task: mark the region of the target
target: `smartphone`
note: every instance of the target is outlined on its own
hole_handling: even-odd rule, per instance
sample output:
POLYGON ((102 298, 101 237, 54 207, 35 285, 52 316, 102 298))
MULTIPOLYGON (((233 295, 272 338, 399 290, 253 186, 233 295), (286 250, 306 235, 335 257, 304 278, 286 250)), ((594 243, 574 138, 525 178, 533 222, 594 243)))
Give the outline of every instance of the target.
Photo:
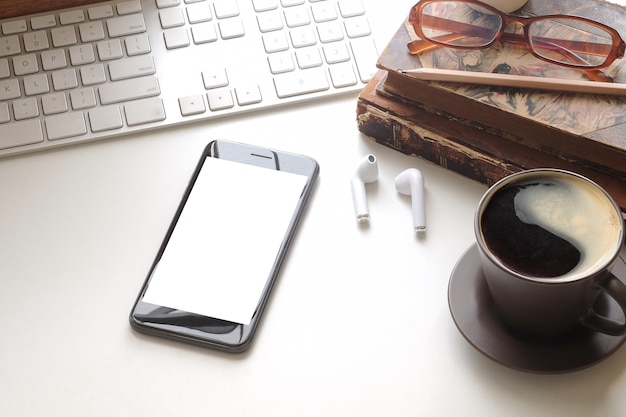
POLYGON ((130 324, 137 331, 230 352, 242 352, 249 347, 274 283, 310 196, 319 171, 318 163, 310 157, 223 140, 217 140, 208 144, 201 157, 130 314, 130 324))

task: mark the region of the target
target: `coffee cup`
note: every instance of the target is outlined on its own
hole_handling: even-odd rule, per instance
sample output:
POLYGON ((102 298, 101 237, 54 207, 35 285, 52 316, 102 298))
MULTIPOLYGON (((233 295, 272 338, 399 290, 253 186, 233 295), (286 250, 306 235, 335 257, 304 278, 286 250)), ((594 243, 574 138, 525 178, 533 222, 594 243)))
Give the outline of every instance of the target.
POLYGON ((626 317, 626 287, 611 271, 618 257, 625 236, 621 210, 607 192, 596 183, 579 174, 557 169, 542 168, 524 171, 507 176, 490 187, 478 204, 474 225, 478 250, 487 286, 496 310, 506 327, 523 336, 546 338, 560 337, 585 326, 593 330, 611 335, 626 335, 626 323, 605 317, 593 308, 603 292, 617 303, 626 317))

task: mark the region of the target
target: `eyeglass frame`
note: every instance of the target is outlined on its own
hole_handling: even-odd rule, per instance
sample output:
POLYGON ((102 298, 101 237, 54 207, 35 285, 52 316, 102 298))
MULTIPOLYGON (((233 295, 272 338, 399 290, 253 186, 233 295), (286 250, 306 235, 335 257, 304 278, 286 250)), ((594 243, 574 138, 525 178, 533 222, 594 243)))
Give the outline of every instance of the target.
POLYGON ((478 0, 421 0, 412 7, 409 14, 408 20, 420 39, 407 43, 409 53, 416 55, 434 47, 439 46, 455 49, 473 50, 487 48, 499 41, 503 41, 518 44, 524 44, 532 55, 543 61, 566 67, 584 70, 589 76, 597 81, 613 81, 605 74, 599 75, 594 71, 610 66, 617 59, 623 57, 626 50, 626 44, 618 32, 614 28, 593 20, 578 16, 559 14, 525 17, 505 13, 478 0), (612 39, 611 48, 604 61, 598 65, 588 65, 584 66, 553 60, 537 53, 534 49, 528 30, 529 25, 536 21, 550 19, 564 19, 580 21, 599 28, 611 35, 612 39), (453 45, 437 41, 426 36, 423 32, 419 18, 424 7, 432 3, 449 2, 453 1, 477 5, 500 17, 501 27, 491 41, 481 46, 473 46, 453 45), (523 37, 517 33, 505 33, 506 28, 513 23, 520 25, 524 32, 523 37), (522 42, 519 38, 523 38, 522 42))

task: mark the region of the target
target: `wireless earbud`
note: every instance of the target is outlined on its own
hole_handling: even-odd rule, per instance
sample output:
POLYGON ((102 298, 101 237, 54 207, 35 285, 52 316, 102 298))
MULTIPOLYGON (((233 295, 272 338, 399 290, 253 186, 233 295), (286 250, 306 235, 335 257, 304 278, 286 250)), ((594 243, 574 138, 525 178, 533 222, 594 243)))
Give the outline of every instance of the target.
POLYGON ((395 179, 396 190, 400 193, 406 195, 410 195, 412 200, 412 208, 414 228, 416 232, 422 232, 426 231, 424 192, 424 180, 422 174, 418 169, 410 168, 399 174, 395 179))
POLYGON ((354 176, 351 181, 352 194, 356 218, 358 222, 369 222, 369 210, 366 195, 365 184, 377 181, 378 177, 378 166, 376 157, 372 154, 368 154, 360 163, 354 176))

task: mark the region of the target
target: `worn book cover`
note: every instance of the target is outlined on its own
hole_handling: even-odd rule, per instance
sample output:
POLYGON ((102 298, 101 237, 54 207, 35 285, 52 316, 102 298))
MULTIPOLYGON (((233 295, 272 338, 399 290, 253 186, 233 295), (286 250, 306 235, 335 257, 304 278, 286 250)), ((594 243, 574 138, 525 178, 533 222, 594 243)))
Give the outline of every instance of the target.
MULTIPOLYGON (((620 177, 626 177, 626 96, 577 93, 418 80, 398 71, 425 67, 570 79, 587 79, 583 71, 564 68, 538 60, 525 51, 523 46, 499 44, 485 50, 473 51, 436 48, 418 55, 409 55, 406 44, 417 37, 410 26, 405 22, 379 57, 378 67, 389 71, 385 87, 386 92, 421 104, 425 110, 456 120, 463 119, 477 127, 492 133, 501 140, 512 141, 573 162, 620 177)), ((563 2, 529 0, 519 13, 527 16, 565 13, 590 18, 613 27, 626 35, 626 8, 601 0, 572 0, 567 2, 567 10, 563 10, 563 2)), ((626 83, 626 60, 620 59, 603 71, 617 83, 626 83)))
POLYGON ((578 172, 599 183, 613 196, 624 212, 626 212, 626 182, 614 176, 538 150, 513 141, 506 140, 485 130, 454 121, 449 118, 426 110, 422 107, 401 101, 387 95, 384 91, 384 80, 387 72, 379 71, 363 90, 359 96, 357 103, 357 123, 360 131, 377 142, 405 154, 417 156, 474 180, 489 185, 509 174, 525 169, 544 167, 560 168, 578 172))

